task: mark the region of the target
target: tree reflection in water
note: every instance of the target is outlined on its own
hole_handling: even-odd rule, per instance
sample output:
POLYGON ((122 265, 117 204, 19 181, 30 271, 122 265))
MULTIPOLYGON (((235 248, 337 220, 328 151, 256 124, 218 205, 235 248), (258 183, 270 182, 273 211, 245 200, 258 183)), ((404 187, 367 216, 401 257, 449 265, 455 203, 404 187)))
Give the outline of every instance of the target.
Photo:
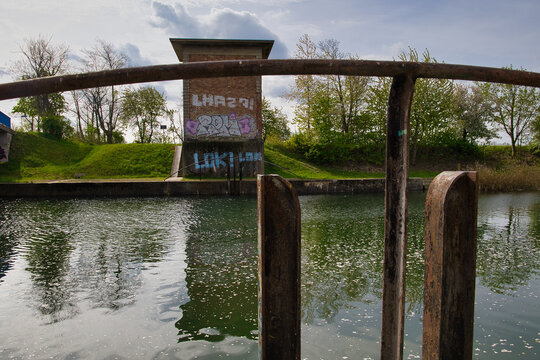
POLYGON ((33 286, 32 293, 28 295, 33 299, 36 307, 49 324, 75 316, 78 312, 77 302, 88 299, 95 307, 103 307, 115 310, 134 302, 136 290, 141 284, 140 274, 143 268, 152 262, 159 262, 174 239, 170 239, 167 227, 162 223, 164 219, 151 217, 159 209, 159 204, 141 200, 126 201, 90 200, 47 200, 38 202, 24 201, 2 203, 10 206, 10 221, 2 224, 1 236, 15 244, 13 255, 21 254, 26 260, 33 286))
POLYGON ((532 276, 540 271, 540 238, 538 229, 540 202, 534 200, 534 193, 530 198, 523 194, 518 202, 513 198, 504 195, 490 196, 484 196, 481 203, 478 230, 477 261, 477 275, 480 279, 481 283, 495 293, 510 295, 520 287, 526 284, 532 276))
POLYGON ((227 336, 245 337, 251 339, 257 338, 257 218, 255 202, 251 199, 209 199, 199 202, 193 209, 191 216, 198 220, 189 226, 187 233, 186 253, 187 257, 186 280, 190 300, 181 306, 182 316, 175 324, 179 332, 179 342, 195 340, 220 341, 227 336))

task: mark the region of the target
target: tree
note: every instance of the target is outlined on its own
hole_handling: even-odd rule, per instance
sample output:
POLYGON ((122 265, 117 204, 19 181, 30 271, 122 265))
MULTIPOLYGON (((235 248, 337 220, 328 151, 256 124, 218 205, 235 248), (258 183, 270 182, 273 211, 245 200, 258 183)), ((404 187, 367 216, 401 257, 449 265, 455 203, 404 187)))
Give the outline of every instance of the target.
MULTIPOLYGON (((288 96, 297 102, 295 109, 295 121, 301 131, 313 132, 314 138, 328 137, 323 132, 327 131, 339 134, 356 135, 364 131, 364 116, 366 100, 370 78, 364 77, 337 75, 316 76, 310 75, 295 76, 295 84, 288 96)), ((322 40, 317 46, 308 35, 304 34, 299 40, 295 57, 303 59, 357 59, 358 57, 342 52, 339 47, 339 41, 332 39, 322 40)))
POLYGON ((41 132, 41 119, 37 110, 36 102, 34 97, 23 97, 18 100, 17 104, 13 108, 11 112, 21 114, 22 118, 22 126, 24 130, 33 132, 36 131, 41 132))
POLYGON ((290 137, 291 133, 287 125, 287 119, 286 115, 282 111, 282 110, 272 106, 269 100, 263 97, 262 108, 262 133, 263 141, 265 141, 269 138, 278 139, 276 140, 285 141, 290 137))
POLYGON ((515 156, 517 143, 527 137, 532 129, 533 122, 538 118, 540 111, 540 90, 536 88, 506 84, 485 83, 480 85, 483 93, 491 105, 493 113, 492 119, 493 123, 503 130, 510 138, 512 150, 512 156, 515 156))
MULTIPOLYGON (((328 95, 335 98, 334 103, 336 108, 331 111, 338 115, 336 129, 345 134, 355 131, 355 120, 358 120, 360 114, 364 107, 365 101, 368 91, 369 77, 350 76, 338 75, 328 75, 324 77, 327 83, 328 95)), ((349 59, 354 60, 359 58, 342 52, 339 50, 339 41, 332 39, 327 39, 319 42, 319 57, 323 59, 349 59)))
POLYGON ((456 131, 463 141, 476 144, 478 140, 484 140, 488 141, 492 138, 496 136, 495 132, 487 126, 488 122, 491 118, 492 114, 491 108, 481 90, 478 86, 469 87, 462 85, 457 85, 455 88, 454 98, 455 114, 455 123, 456 131))
MULTIPOLYGON (((310 131, 312 124, 312 114, 313 98, 318 86, 318 81, 316 77, 312 75, 299 75, 295 77, 295 84, 287 96, 289 99, 297 102, 297 106, 295 108, 295 116, 294 120, 300 129, 310 131)), ((296 45, 297 49, 295 56, 296 59, 313 59, 317 58, 317 49, 316 45, 307 34, 303 34, 296 45)))
MULTIPOLYGON (((452 81, 445 79, 416 79, 415 87, 411 109, 409 133, 411 148, 410 162, 413 166, 416 162, 419 146, 435 139, 435 135, 449 130, 451 118, 454 114, 453 99, 454 85, 452 81)), ((387 109, 391 83, 391 79, 380 78, 373 86, 370 91, 368 109, 377 124, 377 134, 381 136, 386 133, 387 109)), ((410 48, 408 52, 403 52, 397 57, 401 61, 419 62, 420 58, 416 49, 410 48)), ((422 62, 437 62, 426 49, 422 54, 422 62)))
MULTIPOLYGON (((447 79, 418 79, 415 83, 415 88, 414 92, 410 118, 411 165, 415 165, 419 146, 433 138, 435 134, 443 132, 449 128, 451 119, 453 114, 453 103, 454 83, 447 79)), ((416 62, 421 61, 418 52, 414 49, 409 47, 409 53, 402 52, 398 58, 402 61, 412 61, 416 62)), ((422 62, 431 63, 437 63, 437 60, 431 56, 427 48, 422 54, 422 62)))
MULTIPOLYGON (((23 80, 37 78, 52 76, 64 73, 67 69, 67 59, 69 48, 63 45, 54 45, 51 38, 45 38, 41 36, 35 39, 26 39, 20 49, 22 57, 13 64, 12 70, 18 78, 23 80)), ((41 123, 43 119, 47 117, 51 122, 54 119, 61 119, 62 114, 66 109, 64 97, 58 93, 40 95, 30 98, 21 98, 12 111, 30 117, 29 124, 30 130, 34 131, 34 120, 36 124, 38 132, 41 128, 41 123)), ((58 136, 58 131, 54 133, 58 136)))
POLYGON ((387 117, 388 105, 391 82, 391 78, 385 77, 378 77, 373 83, 372 81, 367 97, 367 103, 366 110, 368 114, 368 119, 369 123, 368 128, 368 138, 369 138, 376 143, 385 143, 386 139, 387 117))
POLYGON ((122 117, 125 122, 134 126, 136 131, 135 134, 138 137, 137 142, 142 143, 151 143, 155 130, 159 124, 158 118, 167 113, 166 103, 166 99, 164 95, 152 87, 142 87, 136 90, 126 89, 123 94, 122 111, 122 117))
MULTIPOLYGON (((118 134, 122 124, 120 120, 121 116, 121 103, 120 94, 114 85, 109 87, 99 87, 72 92, 74 108, 74 112, 77 118, 77 125, 80 136, 84 137, 83 133, 82 124, 83 122, 95 132, 96 140, 100 142, 103 136, 105 142, 109 143, 113 143, 118 140, 118 134)), ((84 51, 83 68, 86 71, 94 71, 118 69, 126 66, 128 57, 124 54, 114 49, 112 45, 99 39, 93 48, 84 51)))

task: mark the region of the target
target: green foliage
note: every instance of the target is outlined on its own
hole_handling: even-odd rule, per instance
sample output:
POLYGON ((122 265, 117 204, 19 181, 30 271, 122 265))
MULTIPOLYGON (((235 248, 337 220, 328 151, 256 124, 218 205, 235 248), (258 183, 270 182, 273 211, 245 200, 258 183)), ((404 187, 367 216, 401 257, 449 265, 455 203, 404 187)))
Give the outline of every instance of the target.
POLYGON ((488 128, 488 123, 493 115, 493 110, 479 86, 468 87, 457 84, 454 94, 454 102, 455 120, 453 125, 455 129, 456 135, 461 137, 465 141, 475 144, 480 140, 488 141, 496 136, 496 132, 492 129, 488 128))
POLYGON ((136 90, 128 89, 124 92, 124 100, 122 104, 122 115, 125 122, 131 124, 136 127, 137 142, 142 143, 151 143, 153 139, 154 131, 159 125, 158 118, 163 115, 167 114, 166 103, 166 99, 164 95, 152 87, 142 87, 136 90))
POLYGON ((58 115, 48 115, 42 118, 41 125, 43 134, 57 139, 65 139, 70 137, 74 133, 74 129, 71 126, 68 120, 65 119, 58 115))
MULTIPOLYGON (((310 75, 295 76, 295 83, 287 97, 296 101, 297 105, 295 109, 295 121, 301 131, 310 131, 315 129, 318 135, 324 135, 325 131, 337 131, 345 133, 357 133, 362 126, 358 121, 363 112, 370 78, 364 77, 337 75, 318 76, 310 75)), ((351 54, 345 54, 339 50, 339 41, 332 39, 327 39, 316 45, 308 35, 304 34, 300 38, 297 44, 297 52, 294 57, 301 59, 358 59, 358 57, 351 54)))
POLYGON ((58 119, 65 110, 67 105, 63 95, 58 93, 51 93, 53 94, 41 95, 38 97, 21 97, 11 111, 22 115, 24 119, 22 125, 24 130, 31 131, 42 131, 45 118, 49 118, 48 132, 52 137, 54 131, 51 130, 51 119, 54 118, 58 119))
MULTIPOLYGON (((415 84, 415 87, 410 117, 410 144, 411 150, 410 161, 414 166, 419 147, 428 139, 437 133, 447 131, 450 127, 450 121, 454 112, 453 102, 454 86, 452 81, 445 79, 418 79, 415 84)), ((415 49, 409 47, 409 52, 400 54, 399 59, 402 61, 408 61, 432 63, 437 63, 436 59, 432 57, 427 49, 422 54, 421 60, 418 53, 415 49)))
POLYGON ((286 115, 279 109, 271 105, 269 101, 265 98, 263 98, 262 105, 262 132, 263 142, 270 138, 276 141, 285 141, 290 137, 291 133, 289 128, 288 128, 286 115))
POLYGON ((310 150, 311 144, 311 138, 309 132, 300 132, 302 133, 293 134, 287 142, 287 144, 292 151, 302 155, 305 155, 310 150))

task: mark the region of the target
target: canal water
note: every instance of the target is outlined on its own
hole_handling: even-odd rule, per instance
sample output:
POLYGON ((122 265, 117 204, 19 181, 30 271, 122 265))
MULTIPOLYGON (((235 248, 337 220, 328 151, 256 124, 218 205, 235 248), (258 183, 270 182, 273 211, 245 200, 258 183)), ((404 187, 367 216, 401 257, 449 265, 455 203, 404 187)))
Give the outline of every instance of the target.
MULTIPOLYGON (((255 198, 213 198, 62 200, 0 200, 0 359, 38 359, 257 359, 257 235, 255 198)), ((302 221, 302 359, 377 359, 380 346, 384 200, 382 195, 333 196, 301 196, 302 221)), ((540 193, 483 195, 479 199, 478 244, 474 348, 474 359, 536 359, 540 357, 540 193)), ((409 236, 404 359, 421 358, 421 340, 423 275, 424 194, 411 194, 409 206, 409 236)))

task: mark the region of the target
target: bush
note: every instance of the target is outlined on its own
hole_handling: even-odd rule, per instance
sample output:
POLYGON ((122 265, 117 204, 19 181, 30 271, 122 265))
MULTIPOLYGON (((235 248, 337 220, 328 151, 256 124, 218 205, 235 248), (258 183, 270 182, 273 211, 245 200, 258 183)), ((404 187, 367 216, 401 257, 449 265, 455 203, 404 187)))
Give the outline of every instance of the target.
POLYGON ((46 135, 56 139, 69 138, 74 132, 74 128, 70 125, 69 121, 65 119, 58 115, 48 115, 43 118, 41 125, 43 133, 46 135))
POLYGON ((299 133, 291 136, 289 140, 286 142, 290 149, 294 152, 304 155, 308 153, 311 147, 311 137, 306 133, 299 133))

